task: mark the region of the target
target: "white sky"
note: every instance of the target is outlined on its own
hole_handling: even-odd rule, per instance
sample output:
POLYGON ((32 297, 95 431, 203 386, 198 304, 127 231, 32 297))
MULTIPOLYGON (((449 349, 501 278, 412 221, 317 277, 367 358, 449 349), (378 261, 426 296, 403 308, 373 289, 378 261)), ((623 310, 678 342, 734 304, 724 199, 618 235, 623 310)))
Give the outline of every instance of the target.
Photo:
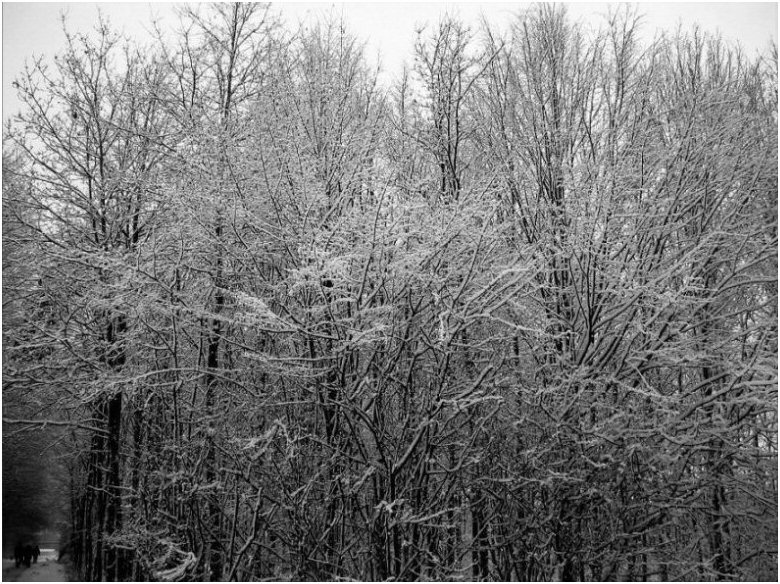
MULTIPOLYGON (((60 19, 63 10, 67 12, 69 29, 73 32, 88 32, 95 26, 99 8, 115 27, 122 28, 127 35, 142 42, 151 41, 150 26, 153 14, 159 17, 164 28, 175 23, 173 4, 141 2, 82 3, 2 2, 2 75, 3 121, 21 108, 11 84, 23 69, 25 61, 40 55, 48 60, 66 45, 60 19)), ((410 62, 417 28, 426 22, 435 23, 445 10, 456 14, 476 28, 482 15, 491 23, 500 27, 508 22, 512 14, 527 5, 523 3, 391 3, 277 2, 273 5, 290 25, 333 9, 338 13, 343 13, 351 31, 366 42, 369 57, 379 53, 388 77, 394 77, 401 69, 404 61, 410 62)), ((723 3, 707 2, 679 3, 640 3, 640 12, 644 14, 644 36, 649 39, 659 30, 673 30, 679 23, 686 27, 697 22, 704 30, 721 32, 724 38, 737 41, 751 54, 766 48, 771 40, 777 42, 778 24, 778 4, 774 2, 755 3, 739 2, 723 3)), ((609 3, 568 2, 571 17, 595 24, 608 11, 609 3)))

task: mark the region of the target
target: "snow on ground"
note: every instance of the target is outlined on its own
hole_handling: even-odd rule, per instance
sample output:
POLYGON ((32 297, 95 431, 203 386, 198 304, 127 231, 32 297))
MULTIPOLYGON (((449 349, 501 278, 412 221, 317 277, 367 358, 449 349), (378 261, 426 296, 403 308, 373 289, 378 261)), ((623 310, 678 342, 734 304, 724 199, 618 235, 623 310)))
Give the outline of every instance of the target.
POLYGON ((3 563, 2 578, 3 582, 66 582, 67 578, 65 566, 56 562, 56 558, 48 554, 42 554, 37 563, 31 564, 30 569, 23 566, 16 568, 13 561, 4 559, 3 563))

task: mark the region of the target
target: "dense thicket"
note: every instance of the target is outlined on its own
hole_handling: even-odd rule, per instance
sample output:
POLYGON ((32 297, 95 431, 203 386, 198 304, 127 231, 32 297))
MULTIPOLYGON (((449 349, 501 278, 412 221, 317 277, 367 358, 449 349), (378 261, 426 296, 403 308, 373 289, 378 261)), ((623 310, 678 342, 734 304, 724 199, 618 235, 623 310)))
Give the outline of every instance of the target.
POLYGON ((420 33, 411 68, 393 86, 381 87, 359 41, 333 19, 288 34, 267 6, 224 4, 180 14, 181 29, 149 51, 126 46, 103 24, 94 38, 73 37, 52 68, 35 65, 17 83, 26 108, 6 135, 3 203, 4 395, 39 400, 42 416, 65 425, 70 446, 72 550, 84 579, 647 580, 777 579, 777 55, 754 59, 696 29, 640 44, 635 14, 616 12, 594 33, 571 21, 561 7, 538 6, 517 17, 506 37, 448 19, 420 33))

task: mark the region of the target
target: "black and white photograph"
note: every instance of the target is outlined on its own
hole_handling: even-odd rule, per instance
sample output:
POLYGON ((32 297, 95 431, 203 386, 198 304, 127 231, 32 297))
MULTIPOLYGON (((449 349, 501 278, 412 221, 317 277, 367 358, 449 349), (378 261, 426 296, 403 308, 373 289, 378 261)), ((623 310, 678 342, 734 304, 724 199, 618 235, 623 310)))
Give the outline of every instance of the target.
POLYGON ((778 582, 778 2, 550 3, 224 2, 2 2, 2 581, 75 582, 482 582, 778 582))

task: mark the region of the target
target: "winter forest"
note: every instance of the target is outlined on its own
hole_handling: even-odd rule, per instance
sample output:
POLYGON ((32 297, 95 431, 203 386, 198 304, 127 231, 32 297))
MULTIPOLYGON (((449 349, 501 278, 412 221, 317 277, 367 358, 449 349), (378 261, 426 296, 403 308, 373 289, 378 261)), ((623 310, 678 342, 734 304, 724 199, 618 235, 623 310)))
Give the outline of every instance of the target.
MULTIPOLYGON (((518 12, 505 33, 445 17, 422 28, 405 74, 383 84, 359 33, 337 16, 296 28, 281 25, 275 7, 256 4, 179 5, 176 33, 141 48, 101 21, 92 37, 74 34, 50 66, 34 61, 14 83, 25 108, 4 130, 2 220, 4 489, 11 489, 8 471, 36 443, 61 511, 56 527, 75 571, 84 580, 565 580, 777 580, 778 103, 776 46, 755 57, 693 25, 640 42, 641 12, 619 5, 594 28, 577 22, 562 5, 540 5, 518 12)), ((4 525, 24 503, 4 493, 4 525)))

